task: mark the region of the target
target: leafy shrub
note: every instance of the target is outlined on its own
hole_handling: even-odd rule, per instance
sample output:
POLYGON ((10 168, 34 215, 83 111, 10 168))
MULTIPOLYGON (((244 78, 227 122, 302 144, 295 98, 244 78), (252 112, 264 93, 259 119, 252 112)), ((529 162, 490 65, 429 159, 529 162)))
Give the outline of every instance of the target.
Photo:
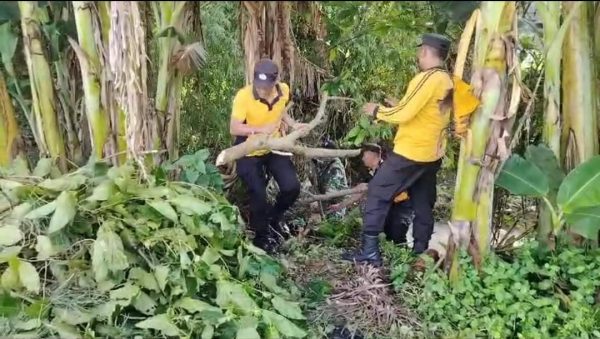
POLYGON ((221 193, 224 184, 218 168, 208 161, 210 154, 207 149, 202 149, 193 154, 184 155, 172 163, 164 164, 163 169, 167 171, 177 170, 181 171, 180 176, 183 181, 201 186, 207 187, 215 190, 221 193))
POLYGON ((149 184, 140 180, 132 166, 109 168, 101 163, 91 164, 64 176, 52 175, 51 162, 45 159, 38 164, 33 175, 23 173, 0 180, 3 195, 0 212, 0 264, 2 293, 0 297, 0 337, 47 337, 57 334, 61 337, 154 337, 167 336, 203 338, 258 338, 266 336, 304 337, 305 333, 295 322, 305 319, 297 303, 293 301, 300 293, 282 279, 283 270, 281 265, 244 240, 238 210, 219 195, 206 188, 184 183, 166 181, 158 176, 149 178, 149 184))
MULTIPOLYGON (((517 252, 513 260, 507 261, 492 255, 484 264, 480 276, 471 264, 472 259, 462 252, 463 276, 453 286, 442 272, 435 272, 424 277, 420 293, 414 294, 405 293, 405 300, 419 311, 427 331, 439 335, 456 335, 460 337, 519 338, 591 338, 600 336, 600 307, 595 299, 600 291, 600 249, 587 250, 560 245, 554 253, 542 254, 542 248, 535 242, 529 242, 517 252)), ((406 285, 401 282, 395 285, 398 291, 403 294, 406 285)))

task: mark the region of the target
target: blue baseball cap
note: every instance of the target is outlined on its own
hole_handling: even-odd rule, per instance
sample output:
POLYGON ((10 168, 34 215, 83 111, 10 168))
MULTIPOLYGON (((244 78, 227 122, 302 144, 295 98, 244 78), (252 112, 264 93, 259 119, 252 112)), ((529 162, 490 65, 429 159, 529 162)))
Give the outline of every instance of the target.
POLYGON ((254 68, 254 75, 253 82, 255 86, 264 88, 265 87, 271 87, 275 85, 277 81, 279 70, 278 66, 271 60, 265 58, 257 62, 254 68))

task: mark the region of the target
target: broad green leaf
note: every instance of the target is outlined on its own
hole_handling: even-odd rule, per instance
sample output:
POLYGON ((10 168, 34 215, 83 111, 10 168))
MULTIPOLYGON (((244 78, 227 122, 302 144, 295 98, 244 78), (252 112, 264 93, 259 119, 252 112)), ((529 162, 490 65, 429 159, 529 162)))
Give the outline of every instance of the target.
POLYGON ((210 265, 214 263, 221 258, 219 252, 212 247, 208 245, 205 249, 201 258, 204 262, 210 265))
POLYGON ((153 208, 165 217, 171 220, 176 223, 178 222, 178 219, 176 211, 173 208, 169 203, 163 200, 155 200, 153 201, 148 201, 147 203, 153 208))
POLYGON ((221 313, 221 309, 217 307, 211 305, 203 301, 195 299, 188 297, 184 297, 176 302, 174 305, 175 308, 181 308, 185 310, 189 313, 193 313, 206 311, 210 311, 217 312, 221 313))
POLYGON ((85 199, 91 201, 105 201, 109 199, 116 191, 116 186, 111 179, 107 179, 94 188, 92 195, 85 199))
POLYGON ((50 324, 44 324, 54 331, 58 332, 58 337, 62 339, 78 339, 82 338, 82 337, 76 327, 61 322, 58 318, 54 318, 50 324))
POLYGON ((50 301, 47 299, 43 298, 35 301, 28 306, 24 309, 24 314, 31 318, 37 318, 46 317, 50 309, 50 301))
POLYGON ((0 253, 0 264, 10 261, 12 259, 16 258, 20 252, 22 248, 22 246, 9 246, 11 247, 6 247, 1 250, 0 253))
POLYGON ((525 158, 530 161, 539 168, 542 172, 546 174, 549 184, 550 191, 557 191, 565 176, 563 170, 562 170, 554 153, 547 147, 543 145, 528 145, 525 155, 525 158))
POLYGON ((495 184, 506 189, 512 194, 521 196, 542 197, 546 196, 549 190, 548 180, 545 174, 531 162, 522 158, 520 155, 513 154, 505 163, 497 179, 495 184))
POLYGON ((110 302, 103 303, 97 306, 93 309, 93 311, 96 317, 96 319, 101 321, 111 319, 116 309, 119 304, 118 303, 113 301, 108 301, 110 302))
POLYGON ((86 323, 90 322, 93 318, 93 316, 87 312, 83 312, 78 309, 70 308, 72 309, 60 308, 54 308, 53 311, 56 315, 60 321, 70 325, 77 325, 86 323))
POLYGON ((17 329, 21 331, 29 331, 38 328, 42 325, 42 323, 40 319, 36 318, 37 319, 30 319, 25 321, 21 320, 14 321, 14 325, 15 329, 17 329))
POLYGON ((19 274, 19 279, 22 285, 30 292, 37 294, 40 290, 40 278, 38 273, 34 266, 30 262, 20 260, 18 268, 19 274))
POLYGON ((256 329, 258 324, 257 323, 255 319, 254 322, 247 322, 239 324, 238 325, 238 329, 236 335, 236 339, 261 339, 261 338, 256 329))
POLYGON ((24 218, 32 209, 32 206, 30 202, 24 202, 14 207, 9 216, 9 218, 15 219, 16 220, 20 220, 24 218))
POLYGON ((22 303, 19 299, 14 298, 7 292, 3 292, 0 295, 0 316, 8 318, 16 315, 19 313, 22 303))
POLYGON ((130 305, 133 299, 139 295, 140 291, 139 287, 130 283, 127 283, 122 287, 118 289, 110 291, 110 297, 113 301, 122 306, 126 306, 130 305))
POLYGON ((235 229, 233 225, 229 220, 225 214, 221 212, 216 212, 211 215, 210 219, 212 222, 220 224, 223 231, 226 231, 235 229))
POLYGON ((596 206, 600 206, 600 156, 596 156, 581 164, 568 174, 561 185, 557 197, 557 202, 563 212, 568 213, 584 207, 596 206))
POLYGON ((137 310, 146 315, 154 315, 157 306, 156 302, 145 293, 144 292, 140 292, 135 298, 133 302, 133 307, 137 310))
POLYGON ((24 157, 20 156, 13 160, 11 167, 15 175, 25 177, 30 175, 29 167, 27 161, 24 157))
POLYGON ((75 216, 76 212, 76 208, 77 202, 76 197, 76 193, 71 191, 65 191, 60 194, 56 200, 56 209, 51 219, 50 224, 48 230, 49 233, 53 233, 59 231, 72 221, 75 216))
POLYGON ((9 20, 1 25, 0 26, 0 56, 7 72, 12 77, 14 72, 12 62, 17 46, 19 40, 17 34, 14 33, 11 27, 12 21, 10 20, 19 18, 19 11, 17 6, 4 6, 5 3, 12 3, 9 1, 2 4, 0 18, 9 20), (8 14, 8 15, 6 15, 12 11, 12 15, 8 14))
POLYGON ((247 293, 242 286, 242 285, 224 280, 219 280, 217 283, 217 293, 216 302, 221 308, 225 308, 230 305, 234 305, 241 311, 245 313, 250 313, 256 310, 258 307, 252 298, 247 293))
POLYGON ((590 240, 597 241, 599 230, 600 232, 600 206, 595 206, 591 207, 587 207, 579 209, 565 215, 567 223, 570 225, 572 231, 590 240))
POLYGON ((266 310, 262 310, 263 317, 266 323, 271 325, 275 327, 280 332, 285 336, 289 337, 298 338, 303 338, 308 334, 303 330, 301 329, 289 320, 282 316, 273 312, 266 310))
POLYGON ((24 218, 27 219, 33 220, 41 218, 46 216, 54 212, 56 208, 56 200, 53 201, 35 209, 25 215, 24 218))
POLYGON ((54 253, 54 252, 51 241, 50 240, 47 236, 39 235, 37 237, 37 242, 35 248, 38 254, 37 255, 37 259, 40 260, 46 260, 50 258, 54 253))
POLYGON ((212 339, 214 336, 214 327, 209 325, 209 326, 204 327, 204 328, 201 335, 201 339, 212 339))
POLYGON ((169 273, 169 269, 167 266, 159 265, 161 266, 156 266, 154 269, 154 275, 161 291, 165 291, 164 290, 166 286, 169 273))
POLYGON ((167 336, 179 336, 179 330, 177 327, 166 314, 160 314, 149 318, 143 321, 136 323, 136 327, 140 328, 149 329, 153 329, 159 331, 163 334, 167 336))
POLYGON ((39 187, 58 192, 69 191, 74 190, 78 188, 83 185, 86 181, 86 177, 80 174, 74 174, 61 177, 54 179, 47 179, 38 184, 39 187))
POLYGON ((277 285, 276 278, 273 274, 263 271, 261 271, 260 276, 260 280, 263 285, 273 292, 284 296, 290 296, 289 292, 277 285))
POLYGON ((159 292, 160 290, 156 280, 153 274, 149 273, 142 269, 138 267, 133 267, 129 272, 129 279, 131 280, 139 286, 148 290, 159 292))
POLYGON ((44 177, 50 174, 53 164, 53 163, 52 159, 48 158, 43 158, 38 161, 38 162, 33 172, 33 175, 37 177, 44 177))
POLYGON ((9 290, 15 290, 19 288, 20 287, 19 274, 17 268, 16 269, 14 265, 9 265, 5 270, 2 275, 0 279, 0 284, 4 289, 9 290))
POLYGON ((297 302, 290 302, 283 299, 278 296, 274 296, 271 301, 275 309, 282 315, 288 318, 292 319, 296 319, 300 320, 305 318, 297 302))
POLYGON ((0 246, 10 246, 15 244, 19 242, 23 238, 23 234, 19 228, 17 223, 16 225, 10 224, 5 225, 0 228, 0 246))
POLYGON ((199 215, 203 215, 207 214, 212 211, 212 207, 207 203, 200 200, 190 195, 179 195, 169 200, 172 204, 176 206, 182 212, 190 215, 194 214, 199 215))
POLYGON ((108 276, 109 272, 119 272, 124 270, 129 266, 127 257, 126 257, 121 239, 117 234, 110 230, 105 224, 99 228, 97 238, 94 242, 92 253, 92 266, 95 276, 96 281, 99 282, 104 281, 108 276))

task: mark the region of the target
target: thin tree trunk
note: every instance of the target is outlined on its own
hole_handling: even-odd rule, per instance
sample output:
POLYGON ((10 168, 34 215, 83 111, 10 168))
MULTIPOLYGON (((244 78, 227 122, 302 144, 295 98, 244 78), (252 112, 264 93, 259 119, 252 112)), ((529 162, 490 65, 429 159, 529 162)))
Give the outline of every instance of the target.
POLYGON ((57 160, 62 171, 66 171, 65 147, 62 136, 59 129, 58 121, 54 105, 54 96, 53 81, 48 63, 43 52, 39 22, 36 16, 36 12, 37 6, 35 2, 23 1, 19 1, 19 6, 21 14, 21 20, 24 43, 25 56, 28 67, 32 97, 32 108, 34 113, 35 127, 40 137, 39 151, 43 156, 48 155, 57 160))

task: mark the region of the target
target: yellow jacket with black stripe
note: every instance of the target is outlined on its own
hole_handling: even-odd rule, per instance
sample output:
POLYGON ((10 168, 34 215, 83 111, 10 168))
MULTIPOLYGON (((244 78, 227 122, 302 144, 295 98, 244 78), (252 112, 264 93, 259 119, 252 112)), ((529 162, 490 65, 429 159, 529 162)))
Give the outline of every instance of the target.
POLYGON ((394 153, 398 154, 416 162, 432 162, 440 159, 444 156, 446 145, 446 131, 450 121, 451 113, 451 106, 442 109, 441 101, 453 90, 453 81, 450 75, 444 70, 440 68, 434 68, 419 73, 410 81, 405 95, 397 105, 391 108, 379 107, 375 118, 399 126, 394 140, 394 153))

